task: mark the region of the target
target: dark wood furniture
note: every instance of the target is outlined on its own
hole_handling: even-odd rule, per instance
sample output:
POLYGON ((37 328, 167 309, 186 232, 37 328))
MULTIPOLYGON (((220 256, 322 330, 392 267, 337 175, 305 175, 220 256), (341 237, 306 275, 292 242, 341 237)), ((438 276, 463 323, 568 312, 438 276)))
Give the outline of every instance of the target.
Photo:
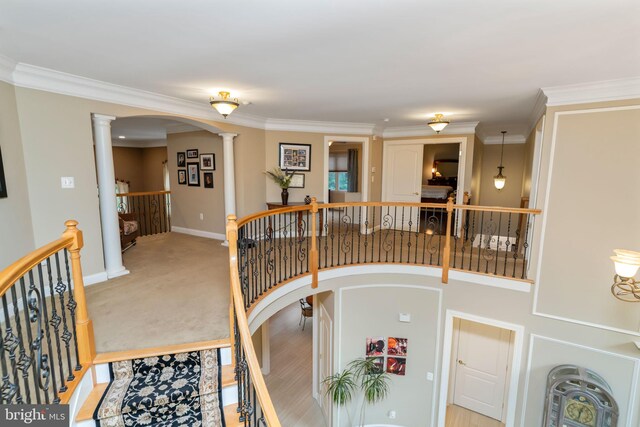
POLYGON ((310 304, 309 305, 305 299, 301 299, 299 300, 301 307, 301 317, 299 323, 299 327, 301 323, 302 325, 303 332, 306 324, 306 320, 307 318, 311 318, 313 315, 313 308, 310 304))
POLYGON ((126 235, 125 230, 124 221, 137 221, 136 214, 134 213, 119 213, 119 223, 120 235, 121 247, 122 253, 136 244, 136 240, 140 233, 139 228, 127 234, 126 235))

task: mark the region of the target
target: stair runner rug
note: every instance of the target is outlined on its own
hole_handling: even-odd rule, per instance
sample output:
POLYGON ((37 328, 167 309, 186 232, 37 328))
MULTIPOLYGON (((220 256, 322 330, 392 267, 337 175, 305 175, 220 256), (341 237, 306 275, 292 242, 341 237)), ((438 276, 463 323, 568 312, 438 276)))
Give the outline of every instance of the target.
POLYGON ((109 363, 111 380, 94 413, 93 417, 98 427, 127 427, 148 426, 171 427, 214 427, 225 426, 221 392, 221 370, 219 365, 220 353, 219 349, 205 350, 109 363))

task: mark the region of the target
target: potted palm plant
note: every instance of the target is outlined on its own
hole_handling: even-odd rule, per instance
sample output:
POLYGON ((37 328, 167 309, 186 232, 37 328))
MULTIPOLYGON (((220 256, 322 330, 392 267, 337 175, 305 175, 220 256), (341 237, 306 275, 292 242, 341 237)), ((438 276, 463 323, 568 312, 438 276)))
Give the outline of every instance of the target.
POLYGON ((366 405, 372 405, 385 399, 389 392, 389 387, 390 377, 388 373, 384 372, 383 368, 375 363, 375 359, 360 358, 351 361, 343 371, 335 374, 324 379, 323 382, 327 387, 326 393, 330 396, 334 404, 345 407, 349 421, 349 425, 353 425, 351 414, 347 406, 356 393, 362 393, 362 400, 360 404, 358 426, 365 426, 366 405))
POLYGON ((281 194, 282 204, 287 206, 288 200, 288 189, 290 185, 292 177, 294 172, 283 171, 280 167, 274 167, 272 171, 266 171, 265 173, 282 189, 281 194))

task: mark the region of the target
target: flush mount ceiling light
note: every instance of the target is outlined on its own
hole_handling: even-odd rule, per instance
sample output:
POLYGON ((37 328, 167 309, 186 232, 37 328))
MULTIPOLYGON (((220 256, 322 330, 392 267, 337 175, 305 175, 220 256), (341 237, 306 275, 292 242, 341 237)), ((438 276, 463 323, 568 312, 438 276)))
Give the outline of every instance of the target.
POLYGON ((502 163, 503 161, 503 157, 504 143, 506 131, 501 131, 502 135, 502 139, 501 154, 500 164, 498 167, 498 175, 494 176, 494 185, 497 190, 503 189, 506 183, 506 177, 502 173, 504 167, 502 163))
POLYGON ((616 255, 611 257, 614 263, 616 275, 614 277, 614 282, 611 288, 612 294, 617 298, 623 301, 632 302, 640 302, 640 283, 636 281, 634 277, 640 267, 640 253, 634 251, 619 249, 614 250, 616 255))
POLYGON ((226 119, 228 115, 232 113, 239 105, 239 102, 237 98, 230 98, 230 92, 220 91, 217 98, 213 96, 210 98, 210 102, 211 106, 215 109, 226 119))
POLYGON ((428 124, 435 132, 439 134, 450 122, 444 118, 443 114, 436 113, 434 118, 428 124))

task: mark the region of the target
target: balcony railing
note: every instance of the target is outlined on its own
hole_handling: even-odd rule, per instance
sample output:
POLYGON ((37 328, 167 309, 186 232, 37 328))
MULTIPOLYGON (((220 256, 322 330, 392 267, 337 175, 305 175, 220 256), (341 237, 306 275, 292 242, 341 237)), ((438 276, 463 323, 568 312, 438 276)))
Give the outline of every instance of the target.
POLYGON ((138 223, 140 236, 147 236, 171 231, 171 217, 170 212, 171 208, 170 199, 171 191, 156 191, 154 192, 136 192, 116 194, 116 200, 118 213, 122 213, 133 214, 138 223))
POLYGON ((61 238, 32 252, 0 272, 0 297, 2 305, 0 323, 0 373, 1 377, 0 400, 1 404, 36 404, 67 403, 86 370, 90 367, 95 355, 95 349, 92 323, 88 317, 80 261, 80 250, 83 245, 82 233, 78 230, 76 221, 66 221, 66 230, 61 238))
POLYGON ((441 268, 442 283, 448 283, 451 270, 531 282, 528 277, 531 239, 535 217, 541 210, 457 205, 450 198, 447 204, 380 202, 317 204, 314 200, 307 206, 286 207, 259 213, 238 220, 230 215, 227 227, 230 252, 232 307, 230 312, 232 326, 231 335, 235 351, 239 396, 238 413, 245 426, 280 426, 260 371, 248 328, 247 313, 270 291, 292 280, 311 275, 313 288, 318 286, 318 271, 352 265, 383 264, 399 264, 441 268))

